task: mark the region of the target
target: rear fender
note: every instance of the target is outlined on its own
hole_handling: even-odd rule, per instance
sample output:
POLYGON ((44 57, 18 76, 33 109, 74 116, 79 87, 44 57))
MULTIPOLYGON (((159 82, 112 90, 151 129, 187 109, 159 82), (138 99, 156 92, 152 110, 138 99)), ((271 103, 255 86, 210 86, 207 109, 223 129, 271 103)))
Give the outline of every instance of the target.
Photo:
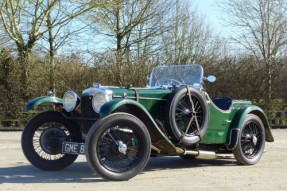
POLYGON ((265 132, 265 140, 268 142, 274 142, 274 140, 268 120, 266 115, 262 109, 260 107, 252 105, 246 105, 239 110, 236 115, 232 122, 230 131, 229 132, 230 139, 228 144, 227 147, 229 147, 229 146, 234 148, 236 146, 238 137, 240 135, 236 134, 239 133, 240 128, 243 126, 244 121, 248 114, 253 114, 259 117, 261 120, 264 126, 265 132))
POLYGON ((59 105, 63 105, 63 100, 60 98, 52 96, 40 96, 42 97, 38 97, 28 101, 26 105, 25 106, 25 111, 27 111, 31 110, 35 108, 39 105, 44 104, 59 105))
POLYGON ((109 102, 108 102, 101 107, 100 112, 100 117, 104 117, 112 113, 117 112, 123 112, 131 114, 135 116, 141 120, 146 126, 148 130, 151 137, 152 145, 159 149, 159 150, 168 152, 169 153, 175 153, 176 149, 174 145, 167 137, 163 132, 144 106, 133 100, 121 99, 115 99, 109 102))

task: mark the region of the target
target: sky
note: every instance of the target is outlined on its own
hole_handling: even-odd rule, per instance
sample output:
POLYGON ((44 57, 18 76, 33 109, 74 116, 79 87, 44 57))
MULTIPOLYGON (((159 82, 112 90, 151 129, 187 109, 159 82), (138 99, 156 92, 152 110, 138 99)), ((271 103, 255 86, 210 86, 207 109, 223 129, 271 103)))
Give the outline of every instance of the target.
MULTIPOLYGON (((228 38, 228 33, 223 21, 219 18, 223 13, 219 9, 216 4, 216 2, 221 1, 229 1, 227 0, 188 0, 191 2, 192 8, 196 8, 200 16, 202 16, 211 27, 213 32, 218 35, 224 38, 228 38)), ((98 51, 105 50, 106 45, 107 41, 101 41, 102 37, 94 37, 94 40, 87 44, 86 48, 88 49, 94 45, 90 45, 95 43, 98 51)))
POLYGON ((219 34, 228 36, 227 35, 227 32, 226 27, 220 17, 223 13, 219 9, 217 5, 216 6, 216 2, 218 2, 218 0, 191 0, 191 3, 196 7, 199 14, 202 15, 211 26, 214 31, 219 34))

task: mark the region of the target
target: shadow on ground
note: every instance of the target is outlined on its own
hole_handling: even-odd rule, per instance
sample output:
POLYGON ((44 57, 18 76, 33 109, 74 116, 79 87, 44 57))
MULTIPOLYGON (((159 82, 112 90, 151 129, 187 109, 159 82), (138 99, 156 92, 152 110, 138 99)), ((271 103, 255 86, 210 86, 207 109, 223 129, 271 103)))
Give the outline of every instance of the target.
MULTIPOLYGON (((86 162, 76 162, 68 168, 60 171, 43 171, 38 169, 31 165, 20 163, 12 167, 0 168, 0 184, 5 183, 70 183, 68 182, 75 183, 104 182, 107 182, 96 174, 93 173, 86 162)), ((158 158, 150 158, 149 162, 142 173, 147 173, 150 171, 158 171, 168 169, 173 169, 196 168, 204 168, 207 166, 232 166, 236 165, 235 160, 185 160, 178 157, 160 157, 158 158)))

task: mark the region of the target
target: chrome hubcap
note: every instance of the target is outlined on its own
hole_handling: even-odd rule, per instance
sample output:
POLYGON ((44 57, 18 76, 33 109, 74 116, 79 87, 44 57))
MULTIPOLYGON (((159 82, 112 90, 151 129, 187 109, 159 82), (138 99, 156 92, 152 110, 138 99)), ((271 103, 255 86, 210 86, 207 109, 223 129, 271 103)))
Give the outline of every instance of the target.
POLYGON ((118 151, 123 154, 126 155, 127 147, 128 146, 121 141, 118 141, 118 151))
POLYGON ((257 144, 257 137, 253 135, 252 142, 254 146, 257 144))

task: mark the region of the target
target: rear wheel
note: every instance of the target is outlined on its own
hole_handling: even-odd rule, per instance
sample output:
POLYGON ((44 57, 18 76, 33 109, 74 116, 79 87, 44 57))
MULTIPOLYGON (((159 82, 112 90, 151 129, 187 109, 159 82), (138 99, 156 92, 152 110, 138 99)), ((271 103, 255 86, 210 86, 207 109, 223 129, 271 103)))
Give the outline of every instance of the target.
POLYGON ((247 165, 251 165, 255 164, 259 161, 263 154, 265 146, 265 137, 264 126, 261 120, 258 116, 251 114, 249 114, 244 121, 243 125, 240 131, 240 133, 239 140, 237 145, 233 151, 233 153, 238 163, 238 164, 247 165))
POLYGON ((149 133, 143 122, 134 116, 124 113, 115 113, 97 121, 92 127, 88 134, 86 145, 86 158, 91 168, 102 177, 109 180, 128 180, 141 172, 146 165, 150 156, 151 144, 149 133))
POLYGON ((39 114, 34 117, 28 122, 23 131, 21 141, 22 149, 25 156, 30 163, 40 169, 45 170, 60 170, 67 167, 75 161, 77 157, 77 155, 62 154, 61 151, 63 141, 70 141, 74 142, 79 140, 80 134, 77 128, 68 120, 61 115, 61 113, 53 111, 48 111, 39 114))

